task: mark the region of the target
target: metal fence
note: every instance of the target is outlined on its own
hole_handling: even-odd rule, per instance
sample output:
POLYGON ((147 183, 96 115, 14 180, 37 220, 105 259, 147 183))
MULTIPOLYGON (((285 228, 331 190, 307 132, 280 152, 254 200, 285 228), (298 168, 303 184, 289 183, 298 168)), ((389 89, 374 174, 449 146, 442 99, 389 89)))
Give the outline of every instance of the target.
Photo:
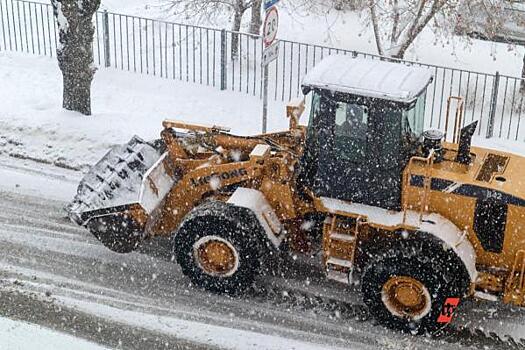
MULTIPOLYGON (((139 17, 99 11, 94 18, 95 34, 93 46, 95 63, 100 66, 201 84, 252 95, 262 97, 263 70, 261 64, 263 44, 260 36, 210 28, 155 20, 139 17)), ((423 67, 431 70, 435 78, 427 91, 426 126, 443 129, 445 123, 446 103, 449 95, 464 96, 466 105, 464 124, 474 120, 480 120, 478 135, 493 136, 516 140, 525 140, 525 131, 521 124, 524 106, 520 78, 464 70, 401 60, 396 60, 401 63, 423 67)), ((51 4, 20 0, 0 0, 0 51, 19 51, 39 55, 55 56, 58 33, 51 4)), ((287 101, 300 95, 302 78, 326 55, 340 54, 377 59, 385 59, 378 56, 355 51, 281 40, 278 59, 269 66, 269 97, 277 101, 287 101)))

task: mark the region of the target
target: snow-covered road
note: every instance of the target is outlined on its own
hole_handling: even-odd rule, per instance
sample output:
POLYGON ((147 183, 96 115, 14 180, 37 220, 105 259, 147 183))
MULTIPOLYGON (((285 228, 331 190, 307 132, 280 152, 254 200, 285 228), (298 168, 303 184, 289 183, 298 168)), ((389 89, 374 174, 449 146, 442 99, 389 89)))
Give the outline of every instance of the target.
MULTIPOLYGON (((63 207, 74 192, 79 173, 29 161, 0 158, 0 311, 1 315, 38 324, 84 338, 108 347, 128 349, 163 348, 216 349, 361 349, 378 348, 399 349, 462 348, 461 344, 450 343, 442 339, 401 335, 375 325, 370 321, 365 322, 338 318, 337 312, 320 313, 285 306, 269 301, 247 297, 234 299, 224 296, 213 295, 193 287, 171 260, 166 241, 159 240, 148 243, 136 253, 121 255, 108 251, 86 231, 70 223, 65 217, 63 207)), ((358 291, 323 281, 321 272, 313 268, 303 266, 285 272, 285 277, 262 276, 258 284, 282 285, 287 288, 305 290, 359 304, 360 299, 358 291)), ((494 306, 475 304, 459 321, 463 323, 485 322, 523 335, 525 314, 522 310, 497 311, 494 306)))
POLYGON ((106 349, 92 343, 84 341, 74 337, 46 329, 42 327, 30 324, 24 322, 16 321, 0 317, 0 349, 19 350, 49 349, 58 350, 68 350, 72 349, 81 350, 104 350, 106 349), (31 333, 31 337, 27 336, 31 333))

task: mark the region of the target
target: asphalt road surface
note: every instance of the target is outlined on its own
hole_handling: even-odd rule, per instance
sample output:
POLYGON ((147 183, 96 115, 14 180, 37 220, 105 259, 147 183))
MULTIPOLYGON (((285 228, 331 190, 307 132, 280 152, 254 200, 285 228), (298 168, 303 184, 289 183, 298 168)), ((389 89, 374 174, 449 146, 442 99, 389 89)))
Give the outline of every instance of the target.
MULTIPOLYGON (((109 251, 86 231, 67 220, 63 209, 81 175, 77 173, 31 162, 0 158, 0 307, 0 315, 41 325, 87 339, 110 348, 127 349, 433 349, 465 349, 459 339, 419 337, 392 332, 368 320, 341 317, 337 309, 321 311, 283 303, 271 298, 248 295, 236 298, 211 294, 193 286, 172 260, 168 240, 157 240, 147 243, 136 252, 122 255, 109 251)), ((257 285, 304 291, 357 305, 361 304, 358 287, 347 287, 324 279, 320 270, 313 266, 298 263, 289 268, 282 268, 277 276, 265 274, 258 279, 257 285)), ((523 334, 525 311, 508 308, 500 308, 484 303, 470 303, 456 322, 477 327, 494 326, 500 334, 523 334)), ((473 349, 481 345, 466 343, 473 349)))

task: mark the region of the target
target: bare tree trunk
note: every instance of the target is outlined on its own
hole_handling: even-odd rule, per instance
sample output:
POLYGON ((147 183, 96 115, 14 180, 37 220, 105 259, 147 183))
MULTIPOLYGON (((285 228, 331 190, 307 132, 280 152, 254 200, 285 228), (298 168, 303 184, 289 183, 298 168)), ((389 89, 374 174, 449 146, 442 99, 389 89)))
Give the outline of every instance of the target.
POLYGON ((79 112, 85 115, 91 115, 91 84, 94 73, 82 72, 80 70, 68 69, 62 70, 63 80, 63 109, 79 112))
POLYGON ((403 58, 407 50, 413 43, 418 36, 429 23, 439 12, 444 13, 443 8, 448 4, 451 9, 458 5, 451 4, 450 0, 414 0, 409 2, 396 0, 368 0, 368 6, 378 52, 381 55, 386 55, 396 58, 403 58), (389 42, 389 48, 384 47, 383 39, 389 42), (387 29, 392 31, 386 33, 383 31, 387 29))
POLYGON ((262 25, 261 9, 262 5, 262 0, 254 0, 252 4, 251 11, 251 19, 249 32, 252 34, 260 34, 260 30, 262 25))
POLYGON ((92 19, 100 4, 100 0, 52 0, 55 17, 57 21, 59 32, 59 44, 57 48, 57 55, 59 66, 62 72, 63 78, 63 108, 70 110, 79 112, 85 115, 91 115, 91 85, 95 72, 92 47, 94 32, 94 28, 92 23, 92 19))
POLYGON ((231 54, 232 60, 237 59, 239 54, 239 34, 237 34, 240 30, 242 18, 244 13, 246 10, 243 0, 236 0, 236 3, 234 7, 234 13, 232 31, 235 33, 232 33, 231 46, 231 54))
POLYGON ((384 55, 384 53, 381 38, 381 32, 380 34, 378 19, 376 11, 376 5, 374 0, 369 0, 369 7, 371 15, 372 24, 374 32, 375 39, 378 52, 379 55, 384 55))
POLYGON ((398 29, 399 31, 400 19, 399 4, 398 0, 393 0, 393 12, 392 29, 390 41, 392 46, 396 44, 399 38, 398 29))
POLYGON ((431 8, 426 15, 423 15, 424 7, 429 0, 421 0, 420 6, 416 15, 410 27, 407 31, 406 34, 402 40, 399 50, 392 56, 398 58, 403 58, 406 51, 416 38, 428 24, 430 21, 443 7, 446 4, 447 0, 434 0, 431 8))

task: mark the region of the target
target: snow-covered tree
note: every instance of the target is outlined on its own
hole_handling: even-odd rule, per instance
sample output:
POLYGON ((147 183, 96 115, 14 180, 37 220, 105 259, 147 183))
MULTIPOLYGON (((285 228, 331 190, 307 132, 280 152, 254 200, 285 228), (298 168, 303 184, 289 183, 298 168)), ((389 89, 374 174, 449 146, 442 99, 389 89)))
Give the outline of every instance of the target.
POLYGON ((262 23, 262 6, 263 0, 253 0, 250 9, 251 7, 251 16, 249 32, 253 34, 259 34, 261 29, 262 23))
MULTIPOLYGON (((473 38, 480 39, 509 44, 509 49, 513 49, 517 45, 525 45, 525 3, 522 1, 498 0, 472 0, 463 2, 461 7, 461 11, 458 16, 457 33, 473 38)), ((522 67, 522 78, 525 78, 525 58, 524 56, 522 67)), ((525 92, 525 80, 521 81, 521 93, 525 92)))
POLYGON ((91 115, 91 85, 95 72, 92 47, 94 33, 93 18, 94 14, 100 6, 100 0, 51 0, 54 11, 54 15, 57 22, 59 33, 59 43, 57 49, 57 55, 59 66, 62 72, 63 78, 63 108, 79 112, 86 115, 91 115))
MULTIPOLYGON (((243 17, 248 10, 251 10, 251 18, 249 28, 249 32, 253 34, 259 34, 262 23, 261 10, 262 12, 262 0, 165 0, 168 10, 176 14, 183 14, 188 17, 193 19, 198 22, 204 19, 207 21, 213 20, 227 14, 229 15, 232 24, 231 29, 234 32, 240 32, 243 17)), ((231 54, 234 59, 238 57, 239 35, 233 34, 231 37, 231 54)))
POLYGON ((379 54, 399 58, 403 58, 407 50, 414 41, 436 16, 440 15, 447 16, 458 6, 457 0, 368 0, 367 9, 369 11, 371 24, 373 29, 377 49, 379 54))
MULTIPOLYGON (((233 10, 233 21, 232 32, 239 32, 241 28, 243 14, 250 9, 252 14, 251 18, 250 27, 250 33, 255 34, 259 34, 262 23, 261 12, 262 0, 229 0, 225 2, 230 2, 233 10)), ((239 36, 234 33, 231 40, 231 53, 232 59, 237 58, 238 54, 239 40, 239 36)))

